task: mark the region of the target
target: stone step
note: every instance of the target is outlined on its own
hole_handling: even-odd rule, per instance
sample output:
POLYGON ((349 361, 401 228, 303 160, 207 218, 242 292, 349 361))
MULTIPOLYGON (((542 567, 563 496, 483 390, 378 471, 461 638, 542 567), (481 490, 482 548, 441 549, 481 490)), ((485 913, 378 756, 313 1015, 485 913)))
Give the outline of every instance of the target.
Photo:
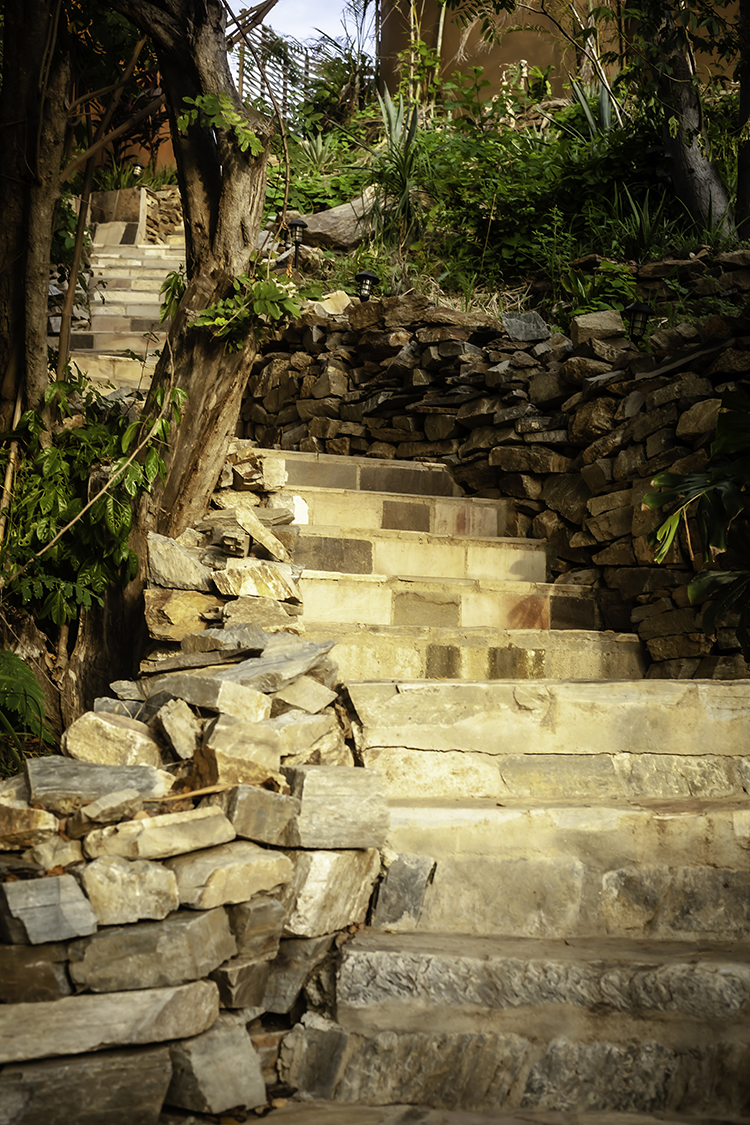
POLYGON ((158 300, 158 295, 164 277, 159 270, 143 268, 139 270, 126 268, 117 270, 113 268, 104 275, 96 275, 91 278, 89 286, 90 292, 94 293, 97 300, 110 301, 127 300, 130 293, 143 293, 149 299, 158 300))
POLYGON ((92 266, 101 262, 112 263, 124 262, 128 260, 151 261, 149 260, 180 261, 185 259, 185 246, 180 244, 172 245, 150 243, 116 244, 100 243, 94 242, 90 256, 92 266))
POLYGON ((109 309, 102 311, 92 310, 90 331, 96 335, 125 332, 126 333, 156 331, 166 331, 165 326, 159 322, 158 309, 154 310, 147 306, 128 306, 136 311, 125 311, 117 312, 109 309))
POLYGON ((464 497, 405 494, 401 495, 390 492, 360 491, 356 492, 340 488, 307 487, 296 485, 282 494, 279 502, 294 508, 296 523, 317 526, 337 526, 347 530, 356 528, 422 532, 436 535, 492 537, 505 535, 509 513, 513 510, 511 501, 464 497))
MULTIPOLYGON (((625 1117, 617 1111, 556 1111, 551 1120, 549 1112, 524 1109, 519 1113, 511 1109, 480 1113, 459 1109, 435 1108, 416 1104, 357 1105, 355 1118, 350 1104, 315 1099, 289 1100, 285 1105, 271 1109, 267 1116, 268 1125, 416 1125, 531 1125, 750 1125, 750 1118, 733 1115, 718 1121, 714 1113, 687 1116, 679 1112, 629 1114, 625 1117)), ((183 1125, 183 1119, 162 1114, 159 1125, 183 1125)))
POLYGON ((132 389, 147 393, 157 360, 155 354, 149 354, 144 363, 122 355, 77 350, 71 353, 71 359, 89 379, 97 383, 132 389))
MULTIPOLYGON (((391 822, 386 847, 401 858, 389 871, 373 916, 373 926, 394 930, 491 936, 498 934, 561 939, 586 936, 656 938, 662 940, 709 941, 750 939, 750 864, 750 813, 742 796, 723 800, 693 797, 665 799, 633 795, 628 799, 553 800, 542 795, 525 799, 443 801, 409 798, 391 801, 391 822)), ((412 792, 423 793, 418 778, 412 792)))
MULTIPOLYGON (((521 1110, 516 1122, 535 1120, 526 1113, 545 1110, 544 1125, 566 1121, 552 1112, 605 1111, 622 1113, 617 1125, 644 1123, 640 1113, 663 1113, 662 1122, 679 1120, 672 1113, 711 1113, 716 1123, 747 1108, 745 1061, 750 1043, 750 974, 747 945, 718 947, 631 941, 562 942, 414 935, 390 935, 364 932, 342 946, 336 983, 337 1023, 309 1014, 286 1040, 282 1060, 282 1079, 316 1097, 360 1105, 411 1103, 493 1114, 521 1110)), ((594 1113, 569 1119, 600 1125, 607 1120, 594 1113)))
POLYGON ((465 628, 530 629, 594 629, 598 625, 596 605, 588 589, 572 585, 413 576, 406 578, 374 574, 340 574, 328 571, 305 570, 299 582, 306 618, 317 623, 414 626, 436 626, 465 628))
POLYGON ((442 464, 392 460, 387 461, 357 456, 343 456, 264 449, 262 457, 282 462, 287 474, 287 486, 293 489, 298 486, 419 496, 424 497, 463 497, 462 491, 455 483, 446 467, 442 464))
POLYGON ((465 682, 455 681, 352 682, 346 685, 358 731, 358 750, 364 765, 379 769, 386 777, 391 798, 411 798, 416 791, 426 798, 459 799, 471 797, 501 800, 508 796, 547 798, 580 797, 597 800, 634 793, 659 798, 690 796, 727 797, 746 792, 750 781, 750 681, 677 681, 657 680, 585 682, 530 680, 523 683, 508 681, 465 682))
POLYGON ((584 630, 504 630, 480 627, 472 629, 420 626, 387 626, 323 624, 305 618, 305 636, 313 641, 336 640, 331 656, 336 660, 342 682, 375 679, 417 680, 452 679, 466 680, 607 679, 636 680, 645 674, 646 662, 642 643, 636 635, 584 630))
POLYGON ((166 339, 167 334, 165 330, 151 332, 143 330, 142 331, 78 332, 71 333, 71 351, 89 351, 99 353, 132 351, 141 356, 151 353, 156 349, 161 347, 166 339))
POLYGON ((529 539, 462 537, 407 531, 316 526, 302 526, 294 550, 294 561, 308 570, 333 572, 350 575, 383 575, 402 578, 430 575, 440 579, 462 579, 512 582, 545 583, 547 576, 547 549, 544 541, 529 539))

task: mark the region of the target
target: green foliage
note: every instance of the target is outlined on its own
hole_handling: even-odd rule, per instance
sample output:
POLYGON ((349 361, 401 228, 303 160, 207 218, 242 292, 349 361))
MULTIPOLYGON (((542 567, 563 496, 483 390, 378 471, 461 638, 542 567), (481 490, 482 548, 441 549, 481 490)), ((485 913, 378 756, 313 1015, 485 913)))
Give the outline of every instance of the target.
POLYGON ((211 93, 194 98, 186 97, 182 100, 185 108, 177 120, 178 129, 182 132, 197 124, 202 127, 219 130, 223 130, 233 133, 240 151, 245 152, 249 151, 251 156, 259 156, 263 151, 263 147, 255 132, 251 129, 247 118, 238 112, 229 95, 225 93, 215 94, 211 93))
POLYGON ((408 108, 401 94, 396 104, 387 91, 378 100, 383 120, 384 144, 382 149, 374 150, 370 175, 375 191, 373 206, 368 217, 378 236, 400 248, 419 235, 425 215, 423 195, 430 180, 429 161, 418 139, 419 114, 416 106, 408 108))
POLYGON ((566 332, 573 318, 583 314, 611 309, 622 311, 636 299, 636 283, 634 274, 627 266, 605 260, 592 273, 585 273, 572 267, 560 273, 559 284, 563 294, 561 306, 556 307, 556 318, 566 332))
POLYGON ((733 608, 739 611, 738 637, 746 660, 750 661, 750 513, 748 486, 750 482, 750 396, 742 390, 724 392, 708 466, 704 472, 683 474, 662 472, 653 479, 655 490, 644 497, 644 504, 651 509, 667 508, 670 514, 650 537, 658 563, 664 561, 682 525, 688 526, 688 519, 697 527, 705 568, 689 583, 688 592, 692 603, 708 602, 703 612, 703 628, 708 635, 713 634, 724 616, 733 608))
MULTIPOLYGON (((171 393, 169 409, 159 416, 132 420, 105 401, 76 371, 65 380, 49 384, 44 403, 62 419, 48 434, 39 415, 30 411, 22 415, 18 428, 4 440, 18 442, 21 451, 0 558, 4 599, 31 612, 38 621, 60 626, 96 602, 101 603, 109 583, 133 579, 138 569, 138 558, 128 545, 133 503, 166 470, 162 456, 171 429, 168 416, 178 422, 185 392, 177 388, 171 393), (107 490, 89 505, 106 482, 107 490), (136 458, 131 455, 142 444, 136 458)), ((6 443, 0 461, 3 472, 9 456, 6 443)))
POLYGON ((167 320, 173 321, 175 317, 186 288, 186 281, 184 265, 180 264, 177 269, 168 273, 160 289, 159 295, 161 299, 159 323, 163 323, 167 320))
POLYGON ((41 745, 52 743, 52 735, 45 723, 45 710, 43 693, 30 668, 17 654, 8 650, 0 650, 0 774, 13 772, 22 768, 24 755, 22 741, 26 739, 33 739, 41 745))
POLYGON ((192 320, 193 326, 207 328, 214 338, 224 340, 227 351, 240 351, 251 332, 257 336, 270 327, 300 315, 301 309, 295 298, 296 289, 293 282, 281 282, 274 279, 261 279, 242 274, 233 280, 233 291, 230 296, 196 314, 192 320))

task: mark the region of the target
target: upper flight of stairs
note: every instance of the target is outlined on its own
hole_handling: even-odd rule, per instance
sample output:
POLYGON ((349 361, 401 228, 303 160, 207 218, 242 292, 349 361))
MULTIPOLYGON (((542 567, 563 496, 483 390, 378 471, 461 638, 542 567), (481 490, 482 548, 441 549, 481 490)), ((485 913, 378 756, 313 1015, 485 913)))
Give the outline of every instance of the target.
POLYGON ((185 260, 184 237, 171 235, 169 244, 138 243, 130 245, 107 241, 113 234, 107 228, 121 227, 125 224, 109 223, 98 226, 90 256, 91 279, 88 286, 91 317, 90 331, 72 333, 71 348, 73 360, 92 377, 108 379, 122 385, 137 385, 143 369, 149 378, 156 361, 155 352, 165 343, 167 326, 160 322, 160 289, 168 273, 177 269, 185 260), (137 361, 127 356, 128 351, 136 354, 137 361))
POLYGON ((645 662, 636 637, 599 631, 590 589, 546 581, 544 543, 505 538, 505 502, 462 498, 440 466, 266 451, 284 460, 289 480, 281 502, 296 512, 307 636, 338 640, 332 653, 347 687, 359 765, 381 771, 389 790, 391 825, 386 851, 388 869, 368 927, 341 948, 333 1018, 307 1013, 286 1055, 287 1079, 310 1097, 363 1105, 416 1104, 492 1114, 526 1111, 620 1113, 620 1125, 657 1113, 666 1121, 704 1116, 715 1122, 750 1120, 750 683, 644 680, 645 662))

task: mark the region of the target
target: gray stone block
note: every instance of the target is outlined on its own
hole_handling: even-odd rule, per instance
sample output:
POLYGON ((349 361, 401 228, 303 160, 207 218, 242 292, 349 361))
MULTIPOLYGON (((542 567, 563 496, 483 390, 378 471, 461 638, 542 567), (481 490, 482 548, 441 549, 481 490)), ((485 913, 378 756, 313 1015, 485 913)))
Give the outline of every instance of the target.
POLYGON ((427 886, 431 883, 436 869, 436 861, 429 856, 401 854, 394 859, 379 887, 372 918, 372 928, 394 932, 416 929, 427 886))
POLYGON ((284 841, 287 828, 293 817, 299 812, 300 804, 297 799, 253 785, 239 785, 208 798, 207 802, 223 809, 239 837, 266 844, 279 845, 284 841))
POLYGON ((80 807, 109 793, 128 788, 136 789, 143 798, 156 798, 164 796, 169 790, 173 779, 154 767, 145 765, 113 766, 78 761, 61 757, 50 756, 26 759, 25 765, 30 791, 30 802, 64 816, 70 815, 80 807))
POLYGON ((171 1076, 171 1065, 168 1046, 108 1051, 87 1055, 20 1063, 5 1067, 0 1074, 0 1124, 5 1125, 118 1125, 158 1125, 161 1108, 171 1076))
POLYGON ((222 963, 235 955, 236 943, 230 929, 228 917, 222 908, 204 912, 178 912, 160 922, 150 922, 108 929, 90 938, 74 942, 69 947, 70 977, 79 988, 97 992, 125 991, 178 985, 207 976, 222 963))
POLYGON ((211 971, 210 977, 218 986, 222 1007, 230 1009, 258 1008, 263 1011, 262 1006, 271 967, 268 961, 244 957, 236 957, 211 971))
POLYGON ((172 1077, 166 1096, 167 1104, 199 1112, 220 1113, 232 1108, 251 1108, 266 1105, 266 1090, 261 1071, 260 1061, 242 1022, 231 1015, 221 1014, 209 1031, 171 1046, 172 1077))
POLYGON ((294 797, 300 800, 300 813, 290 825, 286 838, 288 846, 305 848, 336 849, 381 847, 385 842, 390 822, 386 786, 377 770, 308 765, 284 770, 294 797))
POLYGON ((67 951, 64 943, 52 943, 32 947, 20 945, 0 945, 0 1004, 7 1004, 52 1001, 71 994, 71 988, 66 971, 67 951))
POLYGON ((232 932, 237 943, 237 955, 260 959, 272 960, 277 954, 286 914, 285 909, 277 899, 264 895, 258 895, 248 901, 226 907, 232 932))
POLYGON ((278 955, 273 963, 262 1002, 265 1011, 283 1015, 290 1011, 310 975, 328 954, 333 944, 335 934, 330 934, 310 939, 285 940, 281 942, 278 955))
POLYGON ((73 876, 66 874, 42 879, 0 883, 0 939, 5 942, 39 944, 95 933, 98 923, 97 916, 73 876))

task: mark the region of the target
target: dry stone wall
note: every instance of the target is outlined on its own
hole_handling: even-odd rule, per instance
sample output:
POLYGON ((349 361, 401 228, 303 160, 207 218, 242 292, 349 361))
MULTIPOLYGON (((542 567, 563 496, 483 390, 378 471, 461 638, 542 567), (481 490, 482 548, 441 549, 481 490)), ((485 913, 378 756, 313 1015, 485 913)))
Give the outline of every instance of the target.
MULTIPOLYGON (((546 539, 553 549, 552 577, 596 589, 601 628, 639 632, 651 656, 650 677, 735 678, 749 675, 730 619, 713 640, 702 634, 700 609, 690 606, 686 588, 698 562, 692 555, 697 539, 682 531, 665 565, 657 565, 647 537, 662 518, 641 504, 656 472, 699 470, 705 465, 723 390, 746 384, 750 375, 750 320, 713 318, 700 327, 684 324, 654 332, 648 353, 629 342, 619 313, 612 311, 576 317, 569 337, 552 333, 537 314, 505 315, 501 321, 431 305, 427 299, 411 296, 343 307, 320 303, 265 345, 250 378, 242 410, 241 433, 263 447, 378 458, 443 462, 467 494, 513 499, 506 535, 546 539)), ((698 292, 742 293, 750 286, 750 251, 737 251, 715 262, 659 263, 645 280, 656 286, 667 271, 701 287, 698 292)))
MULTIPOLYGON (((64 732, 61 754, 27 760, 24 773, 0 783, 0 1122, 4 1125, 157 1125, 164 1106, 211 1114, 265 1107, 277 1088, 277 1050, 305 987, 326 1002, 331 960, 346 937, 365 922, 389 825, 385 786, 376 770, 355 769, 329 644, 300 639, 296 569, 281 541, 254 513, 272 489, 275 470, 238 442, 224 472, 225 485, 241 479, 244 492, 222 489, 225 506, 177 540, 151 537, 146 613, 154 644, 134 681, 119 681, 64 732)), ((268 521, 292 517, 278 507, 265 509, 268 521)))

